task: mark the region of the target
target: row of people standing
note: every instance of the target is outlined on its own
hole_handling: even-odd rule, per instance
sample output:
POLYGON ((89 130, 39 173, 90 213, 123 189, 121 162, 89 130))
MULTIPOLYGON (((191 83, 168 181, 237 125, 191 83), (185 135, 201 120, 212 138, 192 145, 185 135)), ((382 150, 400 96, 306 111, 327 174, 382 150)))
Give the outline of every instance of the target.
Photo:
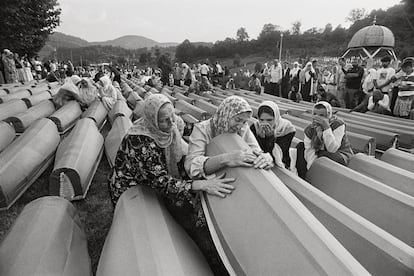
POLYGON ((34 72, 37 67, 40 63, 36 57, 30 61, 27 55, 20 57, 18 53, 13 53, 8 49, 4 49, 1 55, 0 64, 0 84, 5 83, 28 82, 34 80, 34 72))

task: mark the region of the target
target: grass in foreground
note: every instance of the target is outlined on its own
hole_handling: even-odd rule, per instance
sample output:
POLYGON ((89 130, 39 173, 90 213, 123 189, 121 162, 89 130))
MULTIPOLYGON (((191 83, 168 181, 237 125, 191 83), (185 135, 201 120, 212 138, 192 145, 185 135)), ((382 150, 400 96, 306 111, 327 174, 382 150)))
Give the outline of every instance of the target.
MULTIPOLYGON (((84 227, 88 242, 88 249, 91 261, 93 272, 95 274, 102 248, 106 237, 112 222, 113 208, 110 198, 107 183, 107 178, 110 168, 104 155, 101 162, 94 177, 88 193, 86 199, 79 201, 72 202, 78 211, 79 215, 84 227)), ((26 204, 40 197, 48 196, 48 179, 54 166, 50 166, 32 185, 9 210, 4 211, 0 211, 0 243, 4 238, 16 219, 26 204)))

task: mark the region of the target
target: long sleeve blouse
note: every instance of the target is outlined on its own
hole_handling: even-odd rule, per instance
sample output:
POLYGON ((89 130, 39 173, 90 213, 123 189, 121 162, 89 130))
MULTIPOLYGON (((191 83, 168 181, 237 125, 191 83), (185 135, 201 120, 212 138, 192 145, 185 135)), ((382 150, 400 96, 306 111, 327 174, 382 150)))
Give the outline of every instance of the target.
MULTIPOLYGON (((185 163, 185 168, 187 173, 190 177, 195 179, 200 178, 206 177, 204 170, 204 165, 208 158, 210 158, 205 155, 207 146, 214 137, 212 137, 211 120, 206 120, 208 121, 203 121, 195 125, 194 126, 191 136, 189 138, 189 143, 188 154, 185 163)), ((240 131, 242 139, 247 143, 252 150, 262 151, 255 137, 251 131, 247 123, 240 131)))

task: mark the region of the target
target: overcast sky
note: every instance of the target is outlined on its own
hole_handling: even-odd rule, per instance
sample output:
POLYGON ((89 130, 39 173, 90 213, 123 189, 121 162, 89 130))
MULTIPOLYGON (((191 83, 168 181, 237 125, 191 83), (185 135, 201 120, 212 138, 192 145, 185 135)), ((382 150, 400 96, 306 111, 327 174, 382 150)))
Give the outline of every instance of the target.
POLYGON ((180 42, 184 40, 213 42, 236 36, 236 32, 239 27, 245 27, 251 39, 257 37, 265 23, 270 23, 281 26, 282 30, 290 29, 293 22, 297 20, 301 21, 303 31, 313 27, 323 28, 327 23, 331 23, 335 28, 339 23, 346 27, 350 24, 344 20, 352 8, 364 8, 369 12, 374 9, 386 9, 400 2, 399 0, 262 0, 247 1, 243 0, 206 0, 202 1, 192 0, 58 0, 62 9, 61 25, 55 30, 68 34, 80 37, 89 41, 101 41, 113 39, 125 35, 141 35, 159 42, 180 42))

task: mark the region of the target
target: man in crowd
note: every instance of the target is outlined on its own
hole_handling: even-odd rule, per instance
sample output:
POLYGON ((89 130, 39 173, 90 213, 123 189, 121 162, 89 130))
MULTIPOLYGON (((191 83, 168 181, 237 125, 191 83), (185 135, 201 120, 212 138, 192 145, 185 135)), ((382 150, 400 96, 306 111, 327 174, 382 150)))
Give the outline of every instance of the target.
MULTIPOLYGON (((382 67, 377 70, 376 75, 374 78, 373 82, 376 89, 380 90, 383 94, 388 95, 388 99, 392 99, 392 89, 391 80, 394 75, 395 75, 395 71, 391 66, 390 68, 391 58, 390 56, 386 56, 381 59, 382 65, 382 67)), ((387 108, 388 109, 392 110, 389 105, 387 108)))
POLYGON ((345 75, 346 84, 345 87, 345 102, 346 108, 351 109, 355 108, 359 102, 359 98, 361 91, 361 86, 362 78, 364 74, 364 70, 359 64, 359 60, 356 58, 352 58, 351 63, 352 67, 347 70, 345 68, 341 68, 345 75))
POLYGON ((269 94, 277 96, 280 96, 280 86, 282 79, 282 68, 278 60, 279 59, 275 59, 273 63, 270 68, 269 72, 270 78, 270 89, 269 94))
POLYGON ((282 74, 281 89, 281 95, 283 98, 287 98, 289 93, 291 84, 290 81, 290 71, 289 64, 286 60, 283 64, 282 74))

